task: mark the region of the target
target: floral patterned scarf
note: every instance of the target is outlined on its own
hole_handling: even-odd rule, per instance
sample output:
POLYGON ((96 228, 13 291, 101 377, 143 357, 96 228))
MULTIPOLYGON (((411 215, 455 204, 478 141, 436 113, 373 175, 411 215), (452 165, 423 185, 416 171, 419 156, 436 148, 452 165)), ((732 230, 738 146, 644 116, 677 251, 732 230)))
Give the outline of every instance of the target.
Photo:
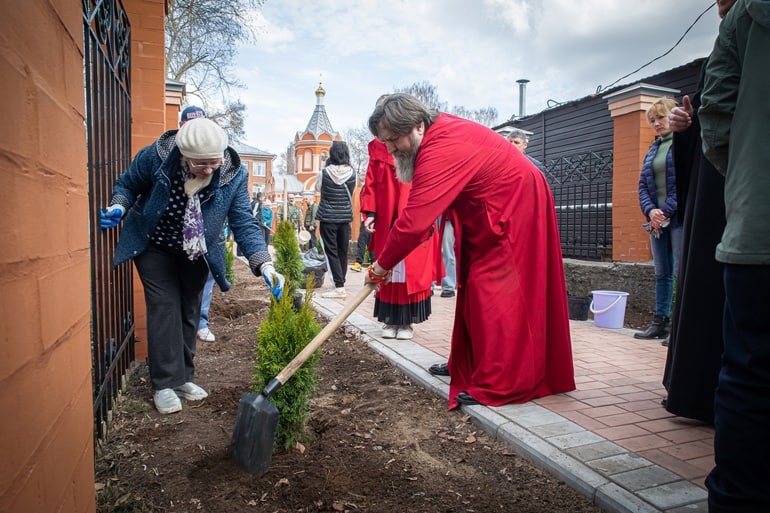
POLYGON ((199 192, 210 183, 213 175, 209 175, 203 178, 198 178, 188 172, 185 173, 185 180, 184 189, 188 199, 184 213, 183 226, 183 248, 190 260, 194 260, 203 255, 207 252, 202 214, 201 210, 199 192))

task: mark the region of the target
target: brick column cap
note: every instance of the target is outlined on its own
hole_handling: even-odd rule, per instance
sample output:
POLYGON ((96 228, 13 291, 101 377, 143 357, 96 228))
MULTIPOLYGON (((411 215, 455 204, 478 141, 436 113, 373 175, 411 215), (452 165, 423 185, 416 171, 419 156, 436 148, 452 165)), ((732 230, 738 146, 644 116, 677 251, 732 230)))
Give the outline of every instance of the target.
POLYGON ((660 98, 667 97, 673 97, 678 94, 680 90, 640 82, 633 85, 607 95, 602 98, 607 100, 612 117, 615 117, 633 112, 646 111, 654 102, 660 98))

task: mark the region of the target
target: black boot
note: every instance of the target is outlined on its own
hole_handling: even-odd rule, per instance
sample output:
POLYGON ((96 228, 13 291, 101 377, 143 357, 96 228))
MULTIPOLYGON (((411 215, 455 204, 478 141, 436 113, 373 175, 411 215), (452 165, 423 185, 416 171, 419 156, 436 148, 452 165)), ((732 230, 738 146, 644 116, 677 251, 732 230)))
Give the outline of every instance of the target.
POLYGON ((634 334, 634 338, 641 339, 659 339, 667 337, 669 334, 668 328, 670 319, 666 317, 655 315, 651 324, 645 331, 634 334))

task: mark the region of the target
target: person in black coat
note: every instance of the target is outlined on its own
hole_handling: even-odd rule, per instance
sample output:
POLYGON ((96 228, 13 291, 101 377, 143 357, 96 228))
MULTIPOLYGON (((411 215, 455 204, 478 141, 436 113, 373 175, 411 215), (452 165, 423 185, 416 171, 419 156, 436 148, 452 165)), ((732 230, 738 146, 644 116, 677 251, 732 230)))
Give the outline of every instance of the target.
POLYGON ((677 183, 678 215, 683 225, 682 251, 663 383, 668 393, 664 403, 666 410, 679 416, 712 423, 714 419, 714 394, 721 365, 722 342, 722 323, 724 304, 723 265, 715 259, 715 251, 725 226, 724 178, 703 155, 697 111, 703 86, 703 69, 698 88, 691 101, 688 96, 683 96, 683 106, 672 110, 669 124, 675 133, 673 147, 677 183))
POLYGON ((316 181, 316 192, 320 193, 320 200, 316 218, 320 223, 319 230, 323 248, 334 284, 335 289, 321 295, 326 298, 346 298, 345 282, 347 267, 348 248, 350 240, 353 214, 352 194, 356 184, 356 174, 350 163, 349 147, 342 141, 334 141, 330 149, 329 156, 316 181))

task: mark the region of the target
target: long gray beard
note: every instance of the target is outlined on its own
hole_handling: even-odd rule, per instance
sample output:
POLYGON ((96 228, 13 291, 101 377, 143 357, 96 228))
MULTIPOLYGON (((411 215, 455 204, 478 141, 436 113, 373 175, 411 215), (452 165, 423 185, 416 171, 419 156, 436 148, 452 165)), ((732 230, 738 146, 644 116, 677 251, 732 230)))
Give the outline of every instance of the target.
POLYGON ((396 174, 398 179, 403 183, 411 183, 413 179, 416 156, 412 155, 398 155, 394 157, 396 168, 396 174))

